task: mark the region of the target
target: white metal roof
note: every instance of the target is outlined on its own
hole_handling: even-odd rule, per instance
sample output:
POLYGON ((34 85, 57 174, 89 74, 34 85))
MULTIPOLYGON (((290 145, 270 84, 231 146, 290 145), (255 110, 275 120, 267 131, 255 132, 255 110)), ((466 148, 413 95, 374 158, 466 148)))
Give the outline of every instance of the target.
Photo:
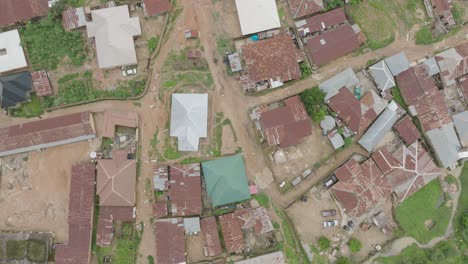
POLYGON ((236 4, 242 33, 243 35, 247 35, 272 29, 281 27, 281 25, 279 17, 275 0, 236 0, 236 4))
POLYGON ((6 72, 17 69, 24 68, 28 66, 23 49, 21 45, 21 42, 18 30, 17 29, 9 31, 0 33, 0 72, 6 72))
POLYGON ((139 19, 138 17, 130 17, 128 7, 127 5, 101 9, 91 11, 93 21, 86 24, 88 36, 90 38, 95 37, 97 55, 99 67, 104 69, 128 65, 137 64, 137 59, 134 44, 134 37, 141 34, 141 29, 139 19))
POLYGON ((178 138, 178 151, 198 151, 199 142, 199 138, 207 136, 208 97, 208 94, 172 94, 172 101, 171 120, 170 135, 178 138))

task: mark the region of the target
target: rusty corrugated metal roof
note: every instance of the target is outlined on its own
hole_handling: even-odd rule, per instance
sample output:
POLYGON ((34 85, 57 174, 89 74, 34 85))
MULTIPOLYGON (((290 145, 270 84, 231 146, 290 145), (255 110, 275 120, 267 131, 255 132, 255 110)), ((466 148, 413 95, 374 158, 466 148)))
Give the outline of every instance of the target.
POLYGON ((185 252, 186 252, 184 227, 182 218, 171 218, 169 219, 160 219, 156 220, 155 224, 156 248, 156 263, 167 264, 186 263, 185 252))
POLYGON ((211 216, 206 218, 201 219, 201 229, 204 237, 205 243, 204 245, 205 255, 210 257, 217 256, 222 254, 221 242, 219 237, 218 228, 215 217, 211 216))
POLYGON ((202 211, 201 188, 201 177, 200 179, 201 171, 200 164, 189 164, 187 165, 171 165, 169 168, 169 196, 172 216, 182 216, 201 215, 202 211))
POLYGON ((21 22, 29 20, 35 17, 47 16, 49 9, 48 4, 48 0, 0 0, 0 26, 6 26, 17 22, 21 22))
POLYGON ((35 91, 37 96, 42 97, 50 95, 53 93, 49 78, 46 71, 44 70, 40 70, 42 71, 38 71, 31 73, 31 74, 33 85, 35 91))
POLYGON ((405 116, 405 117, 395 124, 394 126, 397 131, 402 139, 404 140, 406 144, 411 145, 421 137, 421 135, 409 116, 405 116))
POLYGON ((321 11, 324 10, 324 5, 322 0, 287 0, 288 3, 290 8, 291 12, 293 18, 298 18, 313 14, 321 11))

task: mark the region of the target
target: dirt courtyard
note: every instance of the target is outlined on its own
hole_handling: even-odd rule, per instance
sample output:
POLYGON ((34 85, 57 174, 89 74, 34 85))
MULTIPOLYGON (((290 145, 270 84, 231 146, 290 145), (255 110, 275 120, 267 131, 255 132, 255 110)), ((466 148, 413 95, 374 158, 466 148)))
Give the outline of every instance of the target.
POLYGON ((41 152, 31 152, 27 154, 19 154, 0 158, 2 173, 0 179, 0 221, 0 229, 12 231, 54 232, 56 242, 65 242, 68 235, 67 217, 68 209, 68 198, 71 172, 71 166, 76 163, 88 161, 89 153, 101 144, 95 139, 92 143, 84 142, 65 145, 46 149, 41 152))

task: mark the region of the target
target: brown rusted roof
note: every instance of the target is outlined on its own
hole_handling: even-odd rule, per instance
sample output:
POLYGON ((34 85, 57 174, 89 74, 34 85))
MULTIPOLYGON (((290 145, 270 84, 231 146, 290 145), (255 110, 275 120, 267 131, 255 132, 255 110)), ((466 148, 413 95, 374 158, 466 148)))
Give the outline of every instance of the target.
POLYGON ((465 98, 468 98, 468 75, 465 75, 461 77, 460 76, 459 81, 460 87, 461 87, 465 98))
POLYGON ((17 22, 21 22, 29 20, 35 17, 47 16, 49 9, 48 4, 48 0, 0 0, 0 26, 6 26, 17 22))
POLYGON ((98 160, 97 171, 97 186, 96 188, 100 206, 135 206, 136 169, 136 160, 131 160, 127 159, 127 150, 115 150, 112 154, 114 159, 102 159, 98 160))
POLYGON ((372 158, 384 174, 390 183, 400 202, 404 200, 441 174, 441 170, 437 167, 430 156, 418 141, 417 141, 407 147, 402 144, 399 146, 389 146, 379 149, 372 154, 372 158))
POLYGON ((229 213, 231 214, 226 214, 219 217, 221 227, 225 246, 228 253, 240 253, 244 250, 246 245, 244 240, 240 222, 238 218, 236 217, 234 213, 229 213))
POLYGON ((47 72, 44 70, 40 70, 42 71, 37 71, 32 73, 31 75, 33 83, 33 86, 37 96, 42 97, 50 95, 53 93, 49 78, 48 77, 47 72))
POLYGON ((206 218, 201 219, 201 228, 204 238, 205 243, 204 245, 205 255, 208 256, 212 257, 217 256, 222 254, 221 242, 219 237, 218 228, 215 217, 211 216, 206 218))
POLYGON ((323 32, 319 35, 308 38, 306 42, 306 51, 313 64, 319 65, 323 65, 345 55, 350 53, 361 46, 365 42, 361 38, 360 34, 355 33, 351 25, 347 24, 340 26, 337 28, 323 32))
POLYGON ((0 156, 2 156, 30 151, 90 139, 95 138, 96 134, 94 128, 94 121, 90 112, 83 112, 74 114, 45 119, 30 122, 3 128, 0 128, 0 156))
POLYGON ((62 20, 63 26, 65 30, 69 30, 74 29, 85 26, 87 21, 86 17, 85 10, 82 6, 78 8, 70 8, 66 10, 62 13, 62 20))
POLYGON ((376 205, 385 201, 388 196, 392 191, 390 183, 387 180, 372 159, 369 159, 360 165, 355 159, 351 159, 334 172, 339 181, 331 189, 336 198, 341 204, 349 216, 354 217, 359 217, 366 213, 370 212, 376 205))
POLYGON ((265 208, 263 207, 259 207, 255 208, 248 208, 237 210, 233 213, 238 219, 241 226, 241 229, 246 230, 252 230, 258 235, 266 234, 274 230, 271 220, 265 208))
POLYGON ((115 126, 122 126, 127 127, 134 128, 138 127, 138 114, 134 112, 124 112, 108 111, 104 111, 104 126, 102 134, 103 137, 114 138, 115 134, 115 126))
POLYGON ((113 238, 113 221, 130 222, 134 221, 133 213, 134 207, 128 206, 122 206, 124 207, 116 206, 100 206, 99 216, 96 233, 96 245, 101 247, 105 247, 110 246, 113 238))
POLYGON ((442 82, 445 86, 449 86, 453 84, 456 79, 468 73, 468 42, 465 42, 455 47, 442 52, 437 54, 435 57, 441 71, 440 74, 442 82))
POLYGON ((258 41, 242 46, 242 52, 246 67, 249 77, 252 82, 258 82, 272 79, 275 80, 279 79, 284 82, 301 78, 301 73, 297 58, 296 48, 289 34, 283 32, 273 37, 268 39, 258 41))
POLYGON ((143 1, 145 8, 145 12, 147 16, 153 16, 161 14, 166 12, 170 10, 171 9, 171 5, 169 0, 143 0, 143 1))
POLYGON ((299 96, 295 96, 285 100, 285 106, 264 112, 261 113, 260 120, 261 125, 266 135, 267 141, 270 146, 276 145, 280 145, 280 147, 285 147, 298 144, 300 139, 304 138, 312 133, 311 125, 311 121, 305 109, 304 105, 300 100, 299 96))
POLYGON ((154 228, 155 232, 156 242, 156 263, 166 264, 179 263, 185 263, 186 261, 185 254, 186 250, 185 243, 185 234, 183 222, 182 218, 171 218, 169 219, 160 219, 156 220, 154 228))
POLYGON ((431 3, 433 7, 434 13, 434 14, 438 16, 443 14, 448 11, 451 12, 452 4, 451 5, 451 0, 431 0, 431 3))
POLYGON ((303 36, 317 32, 326 30, 338 25, 348 22, 343 8, 338 8, 328 12, 316 15, 305 19, 305 24, 297 28, 300 35, 303 36))
POLYGON ((322 0, 287 0, 293 18, 298 18, 313 14, 321 11, 324 9, 324 5, 322 0))
POLYGON ((409 116, 406 116, 403 118, 398 122, 394 125, 395 128, 401 137, 407 145, 411 145, 421 137, 421 135, 409 116))
POLYGON ((434 79, 429 76, 423 64, 409 68, 408 70, 404 71, 397 75, 396 79, 398 86, 405 101, 408 105, 412 105, 416 103, 416 101, 426 93, 432 89, 437 89, 434 79))
POLYGON ((172 165, 169 169, 169 196, 172 216, 182 216, 201 215, 202 211, 201 190, 200 164, 191 164, 187 165, 172 165))
POLYGON ((66 244, 57 245, 55 252, 55 263, 60 264, 88 264, 90 259, 91 239, 93 215, 94 203, 94 192, 95 166, 91 163, 86 163, 72 166, 70 185, 69 200, 68 223, 68 240, 66 244))
POLYGON ((440 127, 451 122, 451 119, 448 108, 446 106, 444 97, 441 90, 440 92, 437 88, 433 88, 417 101, 415 108, 419 119, 423 128, 426 132, 440 127))
POLYGON ((168 206, 166 201, 158 201, 153 204, 153 212, 155 217, 158 218, 162 218, 168 216, 168 206))

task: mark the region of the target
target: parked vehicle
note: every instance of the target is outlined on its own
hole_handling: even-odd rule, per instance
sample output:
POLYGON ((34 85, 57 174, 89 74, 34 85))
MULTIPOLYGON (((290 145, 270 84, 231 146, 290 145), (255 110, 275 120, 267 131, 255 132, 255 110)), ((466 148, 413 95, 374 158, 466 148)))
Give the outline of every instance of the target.
POLYGON ((336 214, 336 210, 334 209, 328 209, 330 210, 325 210, 321 211, 321 213, 322 217, 326 217, 335 216, 336 214))
POLYGON ((349 220, 347 224, 349 227, 353 228, 354 226, 354 222, 351 220, 349 220))
POLYGON ((325 221, 323 222, 323 226, 326 227, 332 227, 338 225, 338 220, 334 219, 336 220, 325 221))
POLYGON ((352 228, 347 225, 344 225, 343 228, 344 230, 348 231, 352 230, 350 229, 352 228))
POLYGON ((331 187, 338 182, 338 180, 336 176, 334 175, 332 175, 328 177, 325 180, 324 185, 326 188, 330 188, 331 187))
POLYGON ((122 71, 122 76, 127 77, 127 76, 136 75, 137 73, 137 68, 123 68, 122 71))

